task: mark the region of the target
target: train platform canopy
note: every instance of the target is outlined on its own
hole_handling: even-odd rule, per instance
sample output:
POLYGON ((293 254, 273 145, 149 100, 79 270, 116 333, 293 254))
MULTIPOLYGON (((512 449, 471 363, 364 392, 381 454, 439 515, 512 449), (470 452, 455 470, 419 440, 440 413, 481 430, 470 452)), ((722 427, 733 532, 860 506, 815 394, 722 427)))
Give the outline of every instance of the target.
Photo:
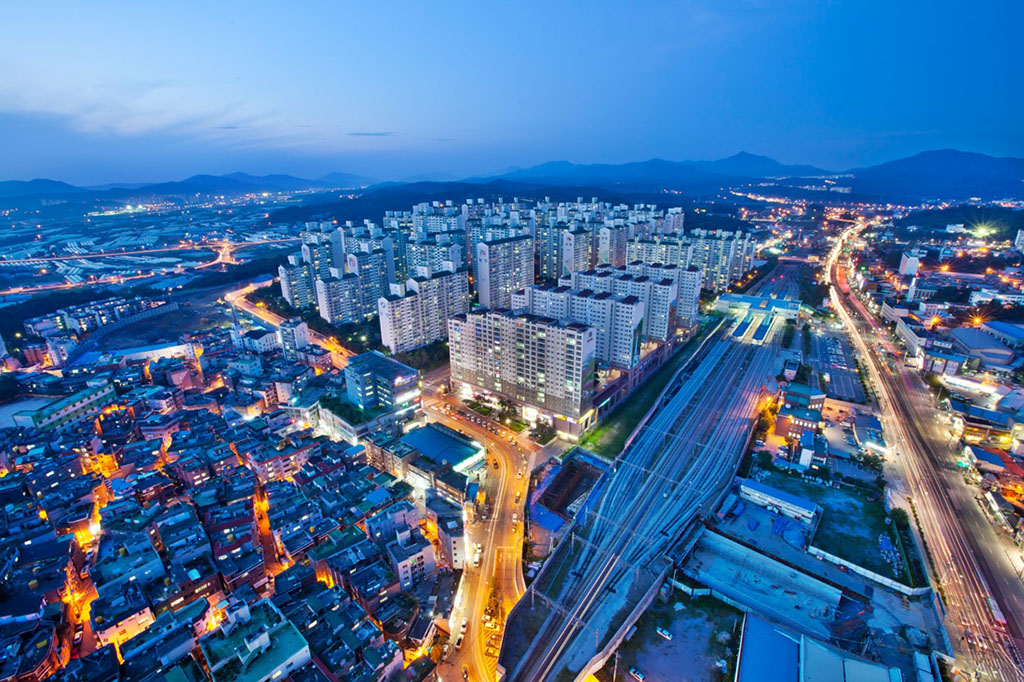
POLYGON ((902 676, 898 668, 893 668, 861 658, 820 641, 773 624, 749 613, 745 618, 739 652, 736 682, 763 682, 769 679, 776 682, 901 682, 902 676))
MULTIPOLYGON (((725 293, 720 296, 715 304, 715 310, 738 316, 750 313, 770 314, 788 319, 795 319, 799 317, 802 308, 806 308, 799 300, 795 300, 767 297, 762 297, 732 293, 725 293)), ((814 312, 807 307, 805 314, 814 312)))

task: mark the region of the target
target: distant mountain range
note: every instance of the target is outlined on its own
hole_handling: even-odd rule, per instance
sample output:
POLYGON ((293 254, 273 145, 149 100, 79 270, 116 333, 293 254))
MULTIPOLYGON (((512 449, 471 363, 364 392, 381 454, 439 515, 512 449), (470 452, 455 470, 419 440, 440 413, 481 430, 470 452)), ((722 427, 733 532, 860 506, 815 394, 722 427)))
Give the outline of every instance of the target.
POLYGON ((353 189, 365 187, 379 182, 372 178, 346 173, 334 172, 317 179, 308 179, 282 174, 258 176, 238 172, 220 176, 212 175, 195 175, 184 180, 149 184, 127 183, 112 183, 96 187, 79 187, 53 180, 39 179, 27 181, 0 181, 0 198, 47 196, 57 198, 68 195, 115 199, 133 197, 188 195, 203 194, 238 194, 250 192, 276 192, 312 189, 353 189))
MULTIPOLYGON (((1024 198, 1024 158, 1001 158, 953 150, 936 150, 872 166, 837 173, 807 165, 787 165, 767 157, 744 152, 723 159, 711 161, 673 161, 658 159, 620 164, 578 164, 567 161, 552 161, 528 168, 511 168, 494 175, 465 179, 462 183, 474 185, 502 182, 543 187, 588 187, 612 191, 622 195, 655 193, 668 189, 694 194, 716 192, 729 187, 740 187, 769 180, 778 182, 783 190, 813 196, 819 180, 804 182, 799 179, 844 176, 835 183, 850 188, 850 198, 901 201, 1024 198)), ((133 200, 158 197, 292 191, 312 189, 381 189, 401 184, 345 173, 331 173, 315 180, 285 175, 256 176, 239 172, 221 176, 198 175, 179 181, 140 185, 117 183, 95 187, 78 187, 57 181, 44 179, 0 182, 0 198, 6 203, 24 203, 46 199, 74 201, 133 200)))
POLYGON ((857 194, 881 196, 901 195, 906 197, 930 199, 967 199, 973 197, 985 199, 1024 197, 1024 158, 996 157, 954 150, 925 151, 913 156, 888 162, 875 166, 849 171, 853 174, 852 188, 857 194))
POLYGON ((837 172, 804 165, 786 165, 767 157, 744 152, 718 161, 690 161, 676 162, 659 159, 621 164, 574 164, 567 161, 555 161, 524 169, 518 169, 490 178, 550 185, 594 185, 628 191, 650 191, 661 188, 697 192, 769 179, 786 179, 789 186, 799 188, 798 178, 844 176, 835 184, 849 187, 852 195, 861 198, 914 201, 927 200, 960 200, 975 197, 989 199, 1024 196, 1024 158, 997 158, 981 154, 949 150, 936 150, 869 167, 837 172))
POLYGON ((754 179, 785 177, 830 175, 830 171, 804 165, 785 165, 768 157, 742 152, 730 157, 714 161, 689 161, 675 162, 657 158, 646 161, 621 164, 575 164, 568 161, 554 161, 523 169, 515 169, 493 177, 476 179, 500 179, 560 185, 570 184, 575 185, 588 184, 644 187, 674 185, 720 184, 741 178, 754 179))

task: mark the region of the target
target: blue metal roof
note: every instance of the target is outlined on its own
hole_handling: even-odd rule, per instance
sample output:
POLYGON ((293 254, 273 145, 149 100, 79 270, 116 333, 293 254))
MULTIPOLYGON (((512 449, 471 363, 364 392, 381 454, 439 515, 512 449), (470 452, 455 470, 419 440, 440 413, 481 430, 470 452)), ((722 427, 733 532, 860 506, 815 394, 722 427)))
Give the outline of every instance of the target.
POLYGON ((787 635, 783 630, 756 616, 748 614, 745 619, 737 669, 737 682, 763 682, 768 679, 779 682, 796 682, 799 678, 800 642, 787 635))
POLYGON ((442 425, 433 423, 411 430, 401 437, 400 441, 408 445, 435 462, 448 462, 452 467, 466 459, 475 455, 480 451, 480 447, 474 447, 471 440, 442 425))
POLYGON ((1024 340, 1024 325, 1013 324, 1001 321, 986 321, 983 326, 999 333, 1018 339, 1024 340))

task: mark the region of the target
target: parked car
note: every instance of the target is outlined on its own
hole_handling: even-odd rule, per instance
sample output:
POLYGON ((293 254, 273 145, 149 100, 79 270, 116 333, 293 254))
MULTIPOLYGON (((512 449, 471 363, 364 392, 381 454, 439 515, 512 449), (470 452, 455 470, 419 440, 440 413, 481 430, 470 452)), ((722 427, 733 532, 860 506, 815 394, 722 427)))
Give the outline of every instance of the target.
POLYGON ((644 674, 634 667, 629 669, 629 675, 639 682, 644 682, 645 678, 644 674))
POLYGON ((671 633, 666 629, 660 626, 656 628, 657 634, 669 641, 671 641, 673 637, 671 633))

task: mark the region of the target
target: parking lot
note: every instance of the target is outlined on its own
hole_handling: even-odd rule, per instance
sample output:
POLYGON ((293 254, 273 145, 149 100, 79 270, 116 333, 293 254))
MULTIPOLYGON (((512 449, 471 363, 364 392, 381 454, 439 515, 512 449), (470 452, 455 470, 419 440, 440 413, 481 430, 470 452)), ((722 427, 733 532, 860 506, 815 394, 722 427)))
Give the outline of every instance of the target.
POLYGON ((629 682, 636 679, 628 673, 632 669, 638 670, 646 682, 674 682, 681 679, 690 682, 717 682, 725 677, 717 664, 725 658, 734 659, 742 613, 712 597, 688 598, 677 591, 668 603, 657 598, 638 621, 633 636, 620 647, 617 656, 612 656, 597 676, 602 682, 621 681, 629 682), (658 627, 668 633, 671 639, 659 634, 658 627))
POLYGON ((837 332, 821 331, 813 335, 812 348, 812 365, 816 374, 827 375, 828 379, 824 388, 829 397, 852 402, 863 402, 865 398, 863 387, 857 372, 853 354, 845 334, 837 332))

